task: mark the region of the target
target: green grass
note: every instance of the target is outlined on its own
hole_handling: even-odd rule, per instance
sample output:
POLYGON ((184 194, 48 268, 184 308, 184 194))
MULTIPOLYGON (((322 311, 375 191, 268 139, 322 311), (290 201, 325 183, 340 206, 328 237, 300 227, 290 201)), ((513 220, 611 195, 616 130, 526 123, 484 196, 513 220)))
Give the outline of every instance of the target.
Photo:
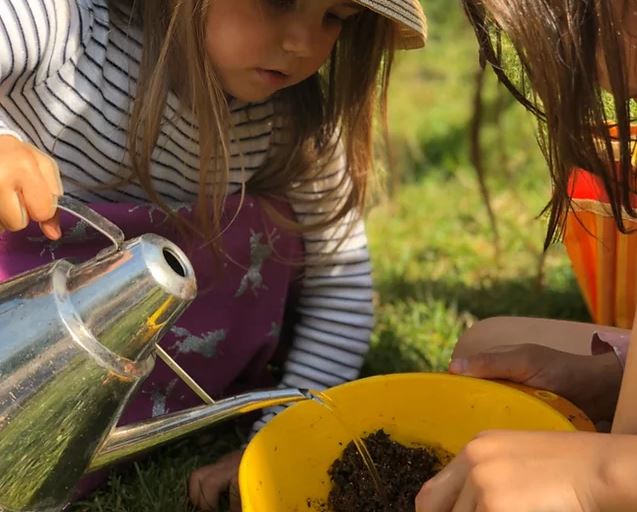
MULTIPOLYGON (((151 455, 120 470, 116 470, 109 480, 106 486, 86 501, 75 503, 69 510, 76 512, 195 512, 194 508, 189 504, 187 496, 187 478, 191 471, 203 465, 212 463, 217 457, 234 449, 244 441, 243 435, 227 423, 207 433, 185 439, 160 449, 151 455)), ((227 510, 227 501, 221 503, 221 511, 227 510)))
MULTIPOLYGON (((538 216, 549 196, 548 175, 536 145, 532 120, 500 90, 490 75, 485 88, 485 125, 481 133, 487 179, 498 221, 499 249, 494 246, 494 237, 468 156, 468 124, 471 118, 474 79, 478 66, 474 40, 457 5, 444 0, 426 2, 430 25, 430 40, 426 51, 402 54, 396 64, 391 95, 390 121, 392 146, 397 160, 387 180, 387 193, 369 211, 368 227, 376 287, 377 323, 364 374, 444 369, 458 334, 478 319, 499 314, 511 314, 587 320, 588 316, 563 249, 554 246, 543 259, 542 252, 545 222, 538 216)), ((188 511, 185 482, 192 468, 214 461, 217 457, 240 444, 240 436, 226 424, 202 436, 167 447, 111 479, 109 486, 89 501, 73 506, 74 512, 188 511)))

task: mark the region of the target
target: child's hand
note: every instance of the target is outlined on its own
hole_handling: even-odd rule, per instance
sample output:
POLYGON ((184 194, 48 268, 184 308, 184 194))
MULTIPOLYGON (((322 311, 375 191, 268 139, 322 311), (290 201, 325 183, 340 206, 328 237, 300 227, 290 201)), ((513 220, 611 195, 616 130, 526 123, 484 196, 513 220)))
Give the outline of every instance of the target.
POLYGON ((529 512, 552 511, 568 512, 631 511, 637 510, 637 488, 634 484, 634 476, 637 471, 637 437, 588 433, 529 432, 495 431, 482 434, 469 443, 465 448, 446 468, 424 485, 416 499, 416 512, 511 512, 529 512))
POLYGON ((229 488, 230 502, 230 508, 231 512, 239 512, 241 509, 237 478, 242 452, 240 450, 227 454, 214 464, 202 467, 194 471, 191 475, 189 481, 189 496, 192 503, 199 509, 203 511, 213 511, 217 510, 219 499, 222 492, 229 488))
POLYGON ((39 222, 42 232, 50 239, 57 239, 62 235, 56 213, 57 207, 57 197, 63 194, 63 190, 58 167, 54 160, 31 145, 24 143, 9 135, 0 135, 0 230, 18 231, 25 228, 31 220, 39 222))
POLYGON ((570 400, 581 408, 594 422, 611 419, 616 405, 622 374, 621 365, 614 353, 592 356, 576 355, 556 350, 542 345, 526 344, 527 345, 503 346, 465 358, 452 360, 448 370, 453 373, 482 378, 500 378, 542 389, 550 390, 570 400))

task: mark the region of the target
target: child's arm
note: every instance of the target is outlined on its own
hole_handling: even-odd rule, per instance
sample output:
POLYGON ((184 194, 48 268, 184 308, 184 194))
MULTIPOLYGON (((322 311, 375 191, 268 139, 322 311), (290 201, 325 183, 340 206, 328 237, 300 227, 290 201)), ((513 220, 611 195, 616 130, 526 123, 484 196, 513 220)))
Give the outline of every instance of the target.
POLYGON ((623 369, 613 349, 621 353, 619 342, 630 331, 609 327, 562 320, 516 317, 494 317, 477 322, 463 333, 454 349, 454 355, 449 367, 450 372, 481 378, 505 379, 535 387, 550 390, 570 400, 583 409, 592 420, 610 422, 615 410, 623 369))
POLYGON ((486 432, 471 441, 449 465, 422 488, 416 500, 416 511, 439 512, 460 509, 469 502, 473 509, 515 510, 521 512, 540 510, 559 510, 567 512, 587 512, 595 510, 637 511, 637 488, 634 484, 634 475, 637 471, 637 416, 635 404, 637 394, 637 321, 633 327, 612 434, 539 432, 486 432))
POLYGON ((8 229, 14 231, 24 228, 30 219, 39 221, 46 236, 54 239, 60 236, 59 225, 55 218, 56 204, 55 197, 63 193, 58 167, 54 160, 37 148, 42 131, 41 120, 32 114, 31 105, 23 100, 25 90, 33 90, 34 102, 39 100, 37 87, 45 87, 48 80, 81 51, 84 38, 89 32, 92 4, 87 0, 80 9, 79 1, 37 0, 0 0, 0 105, 0 230, 8 229))
POLYGON ((37 86, 47 87, 44 82, 56 73, 70 60, 76 57, 83 49, 84 40, 90 36, 90 29, 94 17, 92 0, 85 0, 80 4, 80 0, 0 0, 0 134, 8 134, 25 141, 37 131, 30 116, 30 106, 24 104, 16 105, 13 92, 20 91, 24 88, 33 89, 37 86), (19 107, 20 117, 8 116, 5 104, 19 107))
MULTIPOLYGON (((368 350, 373 320, 371 269, 364 226, 358 212, 352 211, 334 226, 325 230, 304 235, 305 261, 302 290, 297 310, 300 314, 300 320, 296 326, 293 344, 285 369, 283 384, 298 387, 321 389, 334 386, 358 377, 364 356, 368 350)), ((315 184, 307 187, 318 195, 334 189, 338 191, 323 211, 330 212, 340 203, 348 191, 349 180, 343 180, 345 164, 342 148, 339 146, 323 169, 315 184)), ((292 204, 301 222, 306 223, 316 222, 324 214, 314 211, 312 206, 297 202, 293 199, 292 204)))
POLYGON ((637 434, 637 313, 634 320, 627 353, 621 387, 612 428, 612 433, 625 434, 637 434))
POLYGON ((57 204, 57 197, 64 194, 57 165, 53 159, 33 146, 25 143, 10 135, 0 135, 0 231, 8 230, 17 231, 25 228, 30 220, 38 221, 43 232, 49 239, 58 239, 61 234, 56 214, 57 204))
POLYGON ((637 487, 634 482, 634 476, 637 471, 637 436, 576 432, 544 432, 494 431, 484 433, 472 440, 452 462, 435 477, 425 484, 416 499, 416 512, 441 512, 470 510, 532 512, 548 510, 562 512, 637 511, 637 487))
MULTIPOLYGON (((336 225, 321 232, 304 234, 305 262, 301 292, 297 309, 300 319, 294 329, 293 344, 285 365, 282 385, 287 386, 322 390, 355 379, 359 376, 364 357, 368 350, 373 320, 371 268, 364 225, 357 212, 351 212, 336 225)), ((319 194, 344 183, 342 179, 344 169, 342 152, 336 152, 322 171, 323 179, 318 179, 303 192, 319 194)), ((301 222, 310 223, 316 222, 319 218, 310 206, 291 196, 292 206, 301 222)), ((341 200, 347 190, 341 190, 337 201, 341 200)), ((334 204, 327 206, 326 211, 333 211, 334 204)), ((302 192, 295 197, 304 197, 302 192)))

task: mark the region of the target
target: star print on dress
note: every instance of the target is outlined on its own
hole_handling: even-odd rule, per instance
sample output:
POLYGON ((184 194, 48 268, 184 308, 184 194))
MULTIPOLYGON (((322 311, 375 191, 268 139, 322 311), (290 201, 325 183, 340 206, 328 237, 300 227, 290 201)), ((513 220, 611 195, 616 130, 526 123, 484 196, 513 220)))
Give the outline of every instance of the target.
POLYGON ((225 339, 227 333, 225 329, 210 331, 200 336, 194 334, 182 327, 174 326, 170 332, 179 340, 171 347, 181 354, 196 353, 208 358, 211 358, 215 356, 218 343, 225 339))
POLYGON ((150 394, 152 405, 152 411, 151 413, 152 417, 157 417, 165 414, 169 412, 169 410, 166 404, 169 395, 174 387, 178 381, 178 379, 173 379, 168 385, 163 393, 158 389, 154 389, 151 391, 143 391, 143 393, 150 394))
POLYGON ((139 205, 129 209, 129 213, 133 213, 137 210, 143 210, 147 211, 150 223, 154 225, 160 225, 166 222, 169 218, 167 214, 158 206, 154 204, 149 205, 143 204, 145 205, 139 205), (159 214, 163 217, 160 221, 155 218, 155 214, 159 214))
POLYGON ((278 339, 280 335, 281 330, 281 326, 280 324, 276 322, 272 322, 270 332, 269 330, 268 336, 271 337, 276 338, 278 339))
POLYGON ((257 296, 260 289, 267 290, 267 286, 263 282, 263 278, 261 272, 264 263, 271 255, 273 251, 272 245, 278 238, 274 231, 268 239, 268 243, 260 243, 265 233, 256 233, 250 229, 251 234, 249 242, 250 246, 250 265, 246 273, 242 278, 238 289, 234 297, 239 297, 243 295, 249 287, 254 295, 257 296))

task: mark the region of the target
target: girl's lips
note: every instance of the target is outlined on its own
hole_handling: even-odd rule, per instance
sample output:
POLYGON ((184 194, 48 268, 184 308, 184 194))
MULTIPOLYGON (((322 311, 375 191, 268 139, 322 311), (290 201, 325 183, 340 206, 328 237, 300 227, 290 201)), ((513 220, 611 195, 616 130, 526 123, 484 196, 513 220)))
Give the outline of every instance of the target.
POLYGON ((257 68, 256 72, 260 79, 270 86, 278 87, 282 87, 288 82, 289 76, 288 74, 275 70, 257 68))

